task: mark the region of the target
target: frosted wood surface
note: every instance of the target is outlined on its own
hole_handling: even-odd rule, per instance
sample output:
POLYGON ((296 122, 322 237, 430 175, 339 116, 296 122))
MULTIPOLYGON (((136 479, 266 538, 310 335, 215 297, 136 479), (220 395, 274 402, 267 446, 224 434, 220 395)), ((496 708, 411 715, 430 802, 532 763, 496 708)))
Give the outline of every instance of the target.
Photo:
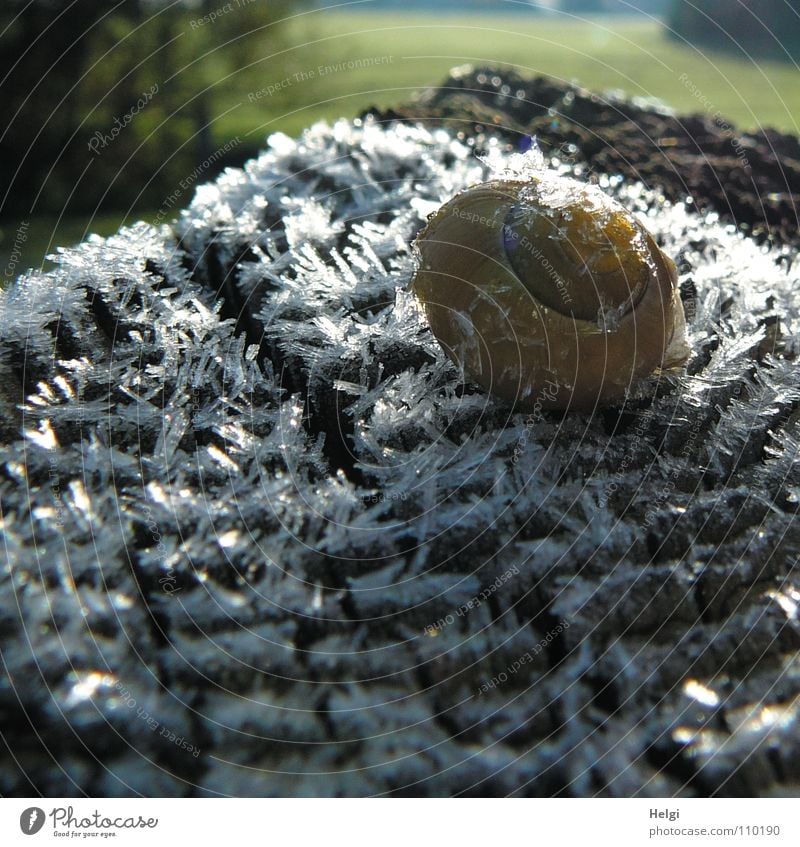
POLYGON ((791 794, 798 786, 798 490, 798 262, 785 248, 767 249, 635 182, 603 177, 600 184, 641 217, 679 266, 694 355, 684 376, 645 382, 624 407, 589 415, 519 415, 463 381, 438 347, 406 287, 412 270, 411 239, 437 204, 509 162, 500 145, 483 161, 445 129, 342 123, 311 129, 299 143, 276 135, 263 156, 201 188, 175 230, 140 225, 63 252, 55 272, 26 276, 0 299, 0 476, 4 566, 0 580, 0 634, 6 674, 0 681, 0 709, 6 746, 0 764, 2 794, 289 795, 457 794, 684 795, 791 794))

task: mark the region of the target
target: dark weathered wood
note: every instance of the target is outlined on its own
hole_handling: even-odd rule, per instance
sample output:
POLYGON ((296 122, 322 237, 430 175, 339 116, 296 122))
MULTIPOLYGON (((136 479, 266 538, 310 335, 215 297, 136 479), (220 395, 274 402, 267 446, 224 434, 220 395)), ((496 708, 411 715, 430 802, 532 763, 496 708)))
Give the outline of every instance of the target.
MULTIPOLYGON (((487 171, 443 135, 395 124, 316 131, 299 146, 279 138, 263 158, 203 189, 174 232, 143 226, 65 253, 59 270, 30 276, 0 301, 0 475, 5 565, 0 576, 0 641, 5 674, 0 680, 0 794, 187 795, 767 795, 795 793, 800 782, 798 728, 798 421, 796 236, 783 219, 769 219, 785 249, 761 254, 724 226, 663 203, 663 194, 679 199, 688 179, 695 206, 724 211, 691 146, 712 133, 706 123, 573 92, 568 117, 595 175, 623 172, 628 181, 608 187, 641 214, 679 265, 694 354, 686 374, 648 380, 623 407, 586 415, 524 417, 460 381, 403 289, 413 268, 408 244, 430 205, 487 171), (687 131, 678 144, 655 149, 650 139, 676 135, 679 122, 687 131), (612 134, 592 153, 591 140, 599 129, 612 134), (658 187, 629 187, 636 172, 658 187)), ((479 120, 492 110, 514 131, 534 129, 552 145, 529 106, 499 96, 487 70, 488 85, 464 75, 396 116, 479 120)), ((502 84, 536 93, 543 108, 570 92, 554 83, 504 77, 502 84)), ((748 152, 754 174, 773 168, 763 146, 748 152)), ((788 174, 797 141, 781 137, 788 174)), ((753 198, 735 192, 734 200, 752 211, 753 198)))

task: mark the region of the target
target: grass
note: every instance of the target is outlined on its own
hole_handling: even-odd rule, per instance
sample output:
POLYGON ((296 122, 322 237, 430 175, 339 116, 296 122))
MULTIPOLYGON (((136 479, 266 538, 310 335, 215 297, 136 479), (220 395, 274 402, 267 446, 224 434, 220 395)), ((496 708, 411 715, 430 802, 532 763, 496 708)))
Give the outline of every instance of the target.
POLYGON ((230 80, 223 98, 228 105, 237 94, 243 103, 217 129, 249 136, 279 130, 294 134, 317 119, 351 115, 371 104, 390 105, 407 99, 423 87, 441 81, 452 66, 465 63, 491 64, 513 68, 527 74, 543 74, 567 81, 574 80, 594 90, 619 89, 633 96, 657 97, 680 112, 696 112, 708 107, 746 130, 766 125, 797 133, 800 114, 800 70, 782 62, 754 62, 719 53, 706 52, 669 39, 659 23, 646 19, 598 17, 588 21, 528 16, 397 16, 388 14, 327 12, 296 18, 287 29, 290 47, 274 58, 268 57, 230 80), (294 75, 350 59, 392 56, 391 63, 298 80, 294 75), (253 105, 246 100, 249 91, 289 78, 290 85, 253 105))
MULTIPOLYGON (((476 15, 455 16, 320 11, 296 16, 286 25, 279 46, 265 35, 262 60, 227 77, 220 77, 210 93, 213 114, 221 116, 213 123, 214 140, 221 144, 238 135, 249 154, 262 147, 266 136, 278 130, 295 136, 316 120, 353 116, 370 105, 389 106, 409 99, 424 87, 441 81, 451 67, 464 63, 489 64, 581 83, 592 90, 619 89, 633 96, 656 97, 680 112, 719 112, 727 121, 746 129, 769 126, 793 133, 800 133, 800 71, 789 63, 753 61, 698 49, 670 40, 658 23, 645 19, 600 17, 585 21, 518 15, 505 17, 476 15), (319 68, 357 59, 380 60, 369 66, 321 73, 319 68), (268 86, 284 85, 271 94, 268 86)), ((47 248, 80 240, 86 230, 104 234, 115 230, 123 217, 112 215, 90 221, 33 221, 22 264, 39 265, 47 248)), ((3 228, 0 243, 0 266, 7 265, 16 225, 3 228)), ((156 213, 144 210, 133 217, 152 217, 156 213)))

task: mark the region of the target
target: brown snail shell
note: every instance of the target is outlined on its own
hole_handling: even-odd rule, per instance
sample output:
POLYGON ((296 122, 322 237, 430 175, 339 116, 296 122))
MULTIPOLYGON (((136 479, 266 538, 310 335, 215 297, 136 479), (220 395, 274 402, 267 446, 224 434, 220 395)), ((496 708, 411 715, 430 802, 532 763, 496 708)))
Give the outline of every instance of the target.
POLYGON ((466 377, 523 410, 535 407, 591 410, 597 405, 622 400, 629 388, 658 369, 673 368, 685 362, 690 353, 674 263, 661 251, 650 234, 623 206, 594 186, 545 172, 527 180, 494 180, 465 190, 443 205, 430 219, 415 241, 418 265, 411 285, 424 309, 433 332, 449 356, 463 368, 466 377))

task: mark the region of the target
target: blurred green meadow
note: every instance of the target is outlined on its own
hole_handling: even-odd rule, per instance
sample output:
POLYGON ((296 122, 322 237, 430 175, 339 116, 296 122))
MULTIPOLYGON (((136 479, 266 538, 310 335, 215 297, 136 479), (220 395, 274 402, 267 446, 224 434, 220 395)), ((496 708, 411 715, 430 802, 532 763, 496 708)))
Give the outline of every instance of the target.
MULTIPOLYGON (((659 99, 680 113, 719 111, 729 122, 747 130, 767 126, 794 133, 800 132, 800 72, 794 64, 768 60, 755 61, 690 46, 669 38, 659 21, 643 17, 600 16, 586 20, 540 15, 447 15, 295 10, 277 29, 266 29, 239 59, 236 40, 196 56, 196 68, 213 80, 203 97, 209 123, 204 148, 214 150, 239 139, 221 164, 239 164, 262 149, 269 134, 280 131, 295 136, 314 122, 354 116, 371 105, 387 106, 408 100, 424 87, 441 81, 451 67, 467 63, 513 68, 524 74, 541 74, 579 83, 595 91, 617 89, 629 95, 659 99)), ((127 208, 73 211, 69 205, 62 213, 30 216, 23 244, 17 236, 21 216, 0 222, 0 267, 8 268, 13 250, 16 272, 38 265, 56 246, 74 243, 92 231, 105 235, 134 220, 169 220, 159 209, 158 197, 169 193, 165 187, 160 195, 151 191, 127 208)), ((154 127, 148 141, 161 159, 171 139, 154 127)), ((189 203, 194 185, 181 196, 172 213, 189 203)), ((179 179, 180 173, 170 175, 167 188, 179 179)), ((196 182, 212 178, 214 168, 196 182)))
POLYGON ((768 126, 796 133, 800 119, 800 72, 795 66, 777 61, 744 62, 725 53, 684 46, 668 38, 660 22, 639 17, 599 16, 588 21, 541 16, 399 16, 390 14, 329 12, 298 18, 288 27, 290 46, 279 57, 269 58, 229 82, 244 100, 242 108, 231 113, 222 125, 231 134, 280 130, 294 135, 315 120, 353 115, 370 103, 386 106, 409 98, 424 85, 437 83, 454 65, 488 63, 580 83, 593 90, 618 89, 632 95, 658 98, 680 112, 701 111, 697 98, 681 78, 683 73, 728 120, 746 129, 768 126), (391 63, 319 76, 308 82, 297 81, 255 105, 246 101, 251 88, 326 64, 387 55, 394 57, 391 63))

